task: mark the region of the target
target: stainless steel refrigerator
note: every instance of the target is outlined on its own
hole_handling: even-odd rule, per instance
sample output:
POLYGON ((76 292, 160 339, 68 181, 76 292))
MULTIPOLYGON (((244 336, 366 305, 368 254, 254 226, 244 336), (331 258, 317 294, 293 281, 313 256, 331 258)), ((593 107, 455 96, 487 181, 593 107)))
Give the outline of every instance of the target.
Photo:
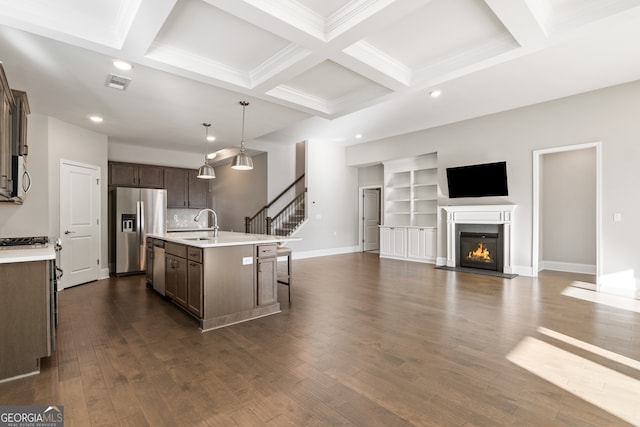
POLYGON ((112 222, 111 226, 115 250, 115 275, 142 272, 147 269, 146 251, 146 235, 150 233, 157 234, 166 233, 166 215, 167 197, 166 190, 160 189, 130 188, 119 187, 113 189, 110 200, 112 204, 112 222))

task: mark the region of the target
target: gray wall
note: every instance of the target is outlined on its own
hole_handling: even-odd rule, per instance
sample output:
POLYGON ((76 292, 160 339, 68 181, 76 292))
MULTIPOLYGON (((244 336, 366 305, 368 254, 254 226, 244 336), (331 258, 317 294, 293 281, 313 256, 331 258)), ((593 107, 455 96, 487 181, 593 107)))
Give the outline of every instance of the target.
POLYGON ((108 210, 107 189, 108 179, 107 156, 107 136, 71 125, 53 118, 47 117, 49 146, 49 214, 48 218, 49 222, 50 236, 60 236, 60 159, 68 160, 100 167, 101 181, 100 185, 101 247, 101 255, 102 277, 108 277, 108 227, 107 214, 108 210))
POLYGON ((23 205, 5 204, 0 204, 0 237, 51 236, 48 217, 49 209, 49 175, 48 152, 48 135, 47 118, 33 114, 28 117, 28 128, 27 133, 28 137, 29 153, 27 157, 27 168, 32 180, 32 185, 23 205))
POLYGON ((60 121, 46 116, 30 114, 28 124, 28 138, 29 144, 28 169, 32 177, 33 184, 24 205, 0 206, 0 236, 22 236, 45 235, 54 238, 60 236, 59 198, 60 192, 60 160, 65 159, 100 167, 101 175, 101 216, 103 220, 101 224, 101 263, 104 267, 102 275, 106 275, 107 257, 107 137, 60 121))
POLYGON ((229 163, 215 167, 216 179, 211 180, 212 207, 217 213, 221 230, 244 232, 245 228, 244 217, 252 216, 260 209, 267 204, 267 153, 251 157, 255 168, 249 171, 232 170, 229 163))
POLYGON ((358 168, 358 183, 359 187, 375 186, 377 185, 384 186, 384 167, 381 163, 376 165, 362 167, 358 168))
POLYGON ((344 147, 320 140, 309 140, 306 147, 307 157, 307 168, 306 173, 308 192, 307 196, 308 204, 308 221, 296 236, 301 238, 301 241, 293 242, 288 245, 294 250, 294 257, 300 258, 304 257, 319 256, 358 250, 358 186, 357 169, 345 166, 344 147))
MULTIPOLYGON (((377 163, 388 159, 409 157, 431 152, 438 152, 440 188, 446 190, 446 177, 445 170, 448 166, 506 160, 508 164, 510 196, 502 198, 491 198, 478 200, 464 199, 449 200, 445 195, 439 200, 440 204, 512 203, 517 205, 515 236, 516 240, 515 263, 525 274, 532 264, 532 150, 598 141, 602 141, 603 185, 602 252, 605 256, 602 264, 603 282, 608 283, 640 276, 640 258, 636 256, 636 242, 640 240, 640 228, 633 219, 640 217, 640 198, 634 196, 636 183, 640 182, 640 146, 637 142, 640 126, 637 115, 640 110, 640 81, 622 85, 440 127, 348 147, 346 151, 347 165, 356 166, 377 163), (622 214, 622 222, 613 222, 614 211, 622 214)), ((438 247, 438 256, 443 256, 444 246, 442 232, 438 247)))
POLYGON ((547 154, 541 159, 541 172, 542 180, 540 201, 541 205, 541 265, 549 267, 551 262, 560 267, 565 263, 592 266, 595 272, 596 253, 596 148, 578 150, 547 154))

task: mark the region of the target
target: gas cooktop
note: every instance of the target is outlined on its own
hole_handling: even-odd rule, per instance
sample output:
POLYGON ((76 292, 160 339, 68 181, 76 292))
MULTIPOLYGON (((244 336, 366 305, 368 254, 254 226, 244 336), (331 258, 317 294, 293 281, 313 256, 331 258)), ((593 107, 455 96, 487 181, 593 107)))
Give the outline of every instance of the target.
POLYGON ((49 238, 46 236, 36 236, 34 237, 12 237, 0 238, 0 248, 17 247, 26 247, 39 248, 48 246, 49 238))

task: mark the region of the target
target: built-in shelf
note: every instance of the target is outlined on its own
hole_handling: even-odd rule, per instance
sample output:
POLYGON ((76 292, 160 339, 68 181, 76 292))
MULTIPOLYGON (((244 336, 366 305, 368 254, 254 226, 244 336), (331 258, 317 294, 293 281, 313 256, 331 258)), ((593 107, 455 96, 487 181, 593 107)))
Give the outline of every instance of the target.
POLYGON ((384 162, 385 193, 384 198, 384 224, 388 226, 402 226, 437 227, 437 202, 438 192, 437 169, 437 153, 410 158, 384 162))

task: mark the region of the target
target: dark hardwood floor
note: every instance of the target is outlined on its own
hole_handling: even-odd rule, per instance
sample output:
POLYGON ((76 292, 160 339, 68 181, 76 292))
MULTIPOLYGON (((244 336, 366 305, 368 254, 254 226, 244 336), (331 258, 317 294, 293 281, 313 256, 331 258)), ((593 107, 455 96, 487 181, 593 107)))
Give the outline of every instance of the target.
POLYGON ((288 307, 285 286, 280 286, 282 313, 202 334, 190 317, 146 287, 142 276, 112 278, 65 290, 59 294, 60 318, 55 356, 43 361, 41 374, 0 384, 0 405, 64 405, 66 426, 240 426, 263 425, 282 426, 337 425, 382 426, 493 426, 510 425, 625 426, 639 420, 640 395, 631 393, 640 381, 640 371, 633 362, 640 360, 640 313, 561 294, 575 280, 589 281, 589 277, 544 271, 539 278, 518 277, 507 279, 434 269, 432 265, 380 259, 376 254, 358 253, 294 261, 292 305, 288 307), (577 360, 586 365, 584 369, 573 375, 577 360), (605 398, 591 397, 600 389, 605 398), (620 410, 619 400, 631 400, 620 410), (594 353, 596 347, 609 353, 594 353), (581 349, 576 343, 591 345, 581 349))

